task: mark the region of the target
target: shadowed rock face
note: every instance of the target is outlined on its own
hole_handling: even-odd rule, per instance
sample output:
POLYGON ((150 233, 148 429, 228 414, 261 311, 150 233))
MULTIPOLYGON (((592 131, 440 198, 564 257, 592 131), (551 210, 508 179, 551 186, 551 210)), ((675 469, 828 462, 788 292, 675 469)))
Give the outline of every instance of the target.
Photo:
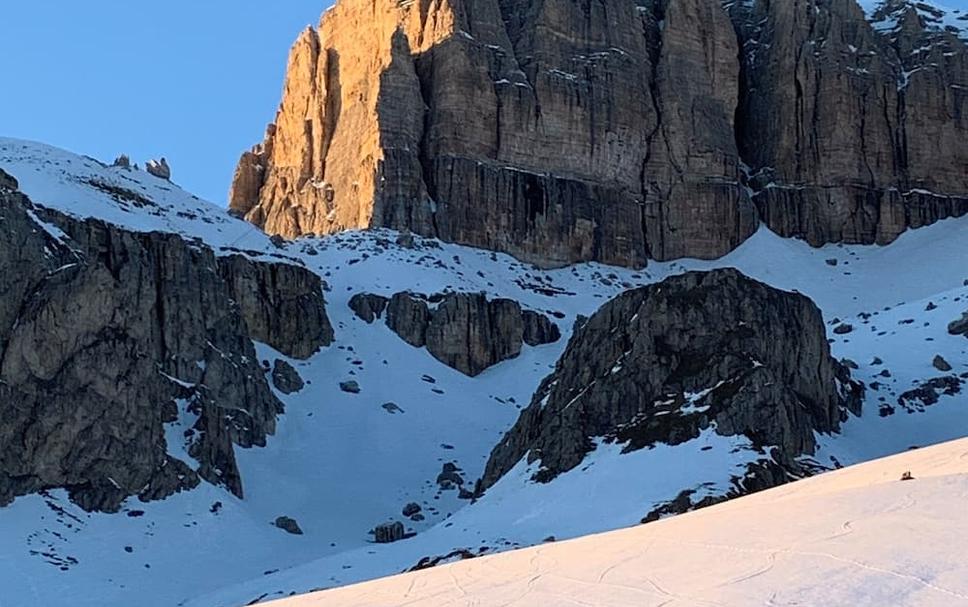
MULTIPOLYGON (((130 495, 151 501, 197 485, 202 478, 242 496, 242 480, 235 462, 234 447, 264 446, 283 407, 270 391, 252 343, 252 337, 265 338, 280 350, 316 349, 326 340, 286 342, 287 331, 249 331, 248 318, 263 319, 266 327, 286 326, 284 321, 244 311, 234 299, 233 285, 219 276, 224 273, 212 251, 171 234, 129 232, 98 221, 81 221, 33 206, 21 193, 0 187, 0 329, 0 505, 22 495, 50 488, 65 488, 83 509, 113 511, 130 495)), ((231 274, 251 277, 292 277, 302 270, 284 270, 241 259, 230 259, 231 274)), ((318 324, 325 318, 320 293, 308 308, 318 324)), ((294 288, 302 293, 312 281, 303 276, 294 288)))
POLYGON ((283 101, 263 143, 242 156, 230 196, 231 208, 269 232, 289 237, 367 227, 389 227, 505 252, 548 267, 586 259, 638 267, 651 258, 719 257, 745 241, 762 219, 779 234, 804 238, 815 245, 831 242, 888 243, 906 229, 967 212, 966 47, 956 36, 932 30, 906 0, 892 2, 899 30, 876 32, 854 0, 718 2, 707 0, 607 0, 564 2, 529 0, 340 0, 323 18, 319 30, 305 30, 292 50, 283 101))
POLYGON ((374 294, 357 294, 349 301, 349 306, 362 321, 372 323, 386 311, 386 325, 406 342, 415 347, 424 347, 439 361, 469 376, 476 376, 491 366, 519 355, 523 344, 537 346, 555 342, 561 337, 558 327, 544 315, 528 310, 523 311, 519 303, 508 299, 488 299, 481 293, 451 293, 427 297, 402 291, 389 299, 374 294))
POLYGON ((217 262, 219 274, 229 287, 232 298, 239 306, 252 338, 272 346, 287 356, 302 359, 308 358, 320 348, 332 344, 335 334, 325 311, 321 279, 314 273, 293 265, 282 263, 255 263, 239 255, 218 258, 217 262))
POLYGON ((763 448, 774 448, 773 457, 780 463, 792 462, 797 455, 814 453, 816 433, 836 432, 848 409, 859 413, 861 387, 849 381, 849 372, 831 357, 820 312, 809 299, 797 294, 783 292, 752 280, 732 269, 705 273, 688 273, 652 286, 629 291, 612 300, 576 330, 554 372, 542 382, 531 403, 491 455, 481 485, 487 489, 527 455, 530 461, 541 460, 537 480, 548 480, 579 465, 598 438, 626 445, 627 452, 658 443, 678 444, 698 437, 708 427, 725 436, 744 435, 763 448))
POLYGON ((832 242, 888 244, 904 231, 968 212, 968 174, 963 170, 968 158, 968 97, 963 91, 968 82, 968 48, 953 34, 935 30, 918 15, 915 2, 892 0, 874 16, 875 21, 889 18, 898 25, 880 32, 871 27, 855 0, 793 0, 786 2, 734 3, 732 12, 743 46, 743 101, 740 107, 738 135, 741 151, 753 175, 754 198, 764 222, 780 235, 800 237, 817 246, 832 242))

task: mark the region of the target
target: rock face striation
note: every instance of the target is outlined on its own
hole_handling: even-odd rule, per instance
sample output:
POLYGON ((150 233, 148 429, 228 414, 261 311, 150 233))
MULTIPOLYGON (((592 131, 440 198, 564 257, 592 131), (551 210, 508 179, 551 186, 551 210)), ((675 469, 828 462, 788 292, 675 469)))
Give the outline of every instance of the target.
POLYGON ((740 182, 741 164, 733 133, 738 94, 739 51, 730 18, 717 4, 698 0, 637 4, 631 0, 551 3, 522 0, 375 1, 342 0, 324 15, 319 30, 306 30, 292 49, 284 99, 264 143, 242 157, 230 196, 232 208, 271 233, 291 236, 381 225, 502 251, 551 266, 589 259, 640 266, 649 257, 720 256, 744 240, 757 226, 752 205, 740 182))
POLYGON ((777 290, 746 277, 733 269, 704 273, 689 273, 619 295, 577 329, 553 373, 542 382, 530 405, 491 455, 480 488, 488 488, 524 458, 541 463, 536 479, 546 481, 579 465, 598 438, 624 445, 627 452, 659 443, 675 445, 697 438, 702 430, 711 429, 724 436, 746 435, 757 447, 772 449, 772 461, 790 465, 798 455, 814 453, 816 433, 836 432, 848 411, 859 412, 862 386, 849 380, 849 371, 831 357, 820 312, 807 297, 777 290))
POLYGON ((451 293, 429 297, 402 291, 389 298, 371 294, 356 294, 348 304, 360 319, 370 324, 386 312, 386 325, 403 340, 414 347, 426 347, 429 353, 443 363, 472 377, 498 363, 518 356, 524 343, 535 346, 556 342, 561 336, 558 327, 544 315, 528 310, 522 310, 520 304, 510 299, 488 299, 481 293, 451 293))
POLYGON ((931 3, 888 0, 867 16, 855 0, 766 2, 733 2, 731 12, 743 46, 742 89, 737 135, 742 156, 749 165, 754 198, 764 223, 781 235, 800 237, 817 246, 832 242, 888 244, 904 231, 968 212, 968 138, 968 47, 956 33, 938 27, 925 11, 931 3))
POLYGON ((879 11, 867 16, 855 0, 814 0, 719 2, 708 0, 609 0, 562 2, 527 0, 341 0, 322 17, 319 29, 306 29, 291 51, 283 101, 263 143, 241 157, 230 196, 231 209, 273 234, 289 237, 371 227, 388 227, 506 252, 549 267, 587 259, 637 267, 651 258, 719 257, 745 241, 761 220, 782 235, 800 237, 817 246, 828 242, 888 243, 905 230, 968 211, 968 111, 968 55, 963 39, 937 26, 920 1, 888 0, 879 11))
POLYGON ((0 506, 19 496, 50 488, 65 488, 76 503, 87 510, 116 511, 127 497, 157 500, 207 480, 241 496, 243 489, 233 447, 264 446, 283 407, 271 393, 251 339, 263 339, 281 351, 309 352, 325 344, 329 334, 297 329, 271 330, 292 321, 272 317, 281 310, 249 310, 235 299, 233 277, 244 276, 257 282, 270 277, 299 277, 292 288, 306 296, 301 309, 315 328, 325 319, 321 293, 309 298, 308 290, 319 285, 297 268, 274 268, 239 258, 219 259, 208 249, 171 234, 130 232, 99 221, 75 219, 35 206, 4 179, 0 184, 0 292, 0 461, 0 506))

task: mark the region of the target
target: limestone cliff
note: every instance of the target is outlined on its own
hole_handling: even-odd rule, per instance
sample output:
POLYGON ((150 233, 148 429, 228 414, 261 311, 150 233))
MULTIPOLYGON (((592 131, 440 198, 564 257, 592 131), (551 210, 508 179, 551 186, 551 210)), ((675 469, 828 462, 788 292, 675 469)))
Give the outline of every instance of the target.
POLYGON ((802 237, 816 245, 831 242, 888 243, 906 229, 967 212, 965 94, 965 42, 927 22, 922 3, 888 0, 881 10, 897 28, 874 27, 855 0, 814 0, 719 2, 707 0, 587 0, 560 3, 531 0, 340 0, 322 19, 319 29, 306 29, 292 49, 282 104, 264 142, 242 156, 229 198, 232 208, 269 232, 289 237, 371 227, 390 227, 506 252, 548 266, 589 259, 638 267, 650 259, 721 256, 745 240, 761 220, 782 235, 802 237))
POLYGON ((497 363, 517 357, 521 353, 522 345, 537 346, 557 342, 561 336, 559 327, 545 315, 529 310, 523 310, 518 302, 506 298, 488 299, 483 293, 447 293, 428 296, 401 291, 388 298, 373 294, 359 293, 350 300, 349 305, 363 322, 372 323, 386 311, 386 325, 409 344, 415 347, 425 347, 432 356, 446 365, 472 377, 476 376, 497 363))
POLYGON ((917 12, 922 3, 888 0, 872 15, 873 27, 855 0, 792 0, 785 2, 736 3, 731 11, 744 47, 743 87, 747 92, 740 104, 738 138, 743 155, 750 167, 757 206, 765 223, 781 235, 802 237, 815 246, 831 242, 888 244, 905 230, 968 212, 968 174, 963 170, 968 160, 968 108, 966 59, 968 48, 954 33, 936 30, 917 12))
POLYGON ((641 266, 647 258, 718 257, 740 243, 756 227, 752 204, 740 182, 740 161, 733 134, 739 68, 737 40, 726 12, 703 0, 634 3, 629 0, 547 3, 534 0, 422 0, 415 2, 343 0, 323 16, 319 31, 306 30, 292 50, 283 102, 264 143, 242 157, 231 195, 231 207, 271 233, 292 236, 374 226, 393 227, 507 252, 548 265, 591 259, 641 266))
POLYGON ((680 275, 651 286, 627 291, 602 307, 597 313, 577 328, 554 371, 542 383, 528 407, 492 453, 480 486, 486 490, 527 455, 529 462, 541 460, 537 480, 548 480, 579 465, 599 440, 622 444, 626 452, 662 444, 676 445, 696 438, 707 428, 725 436, 745 435, 755 446, 770 450, 774 464, 794 467, 797 456, 815 452, 816 434, 836 431, 849 410, 859 413, 861 386, 849 380, 849 371, 832 358, 819 309, 803 295, 779 291, 730 269, 680 275))
POLYGON ((283 405, 271 392, 251 339, 257 338, 293 355, 308 354, 332 340, 318 278, 307 270, 256 263, 243 258, 218 259, 211 250, 173 234, 131 232, 97 220, 80 220, 36 206, 16 190, 16 181, 0 178, 0 293, 0 506, 21 495, 52 488, 64 488, 84 509, 114 511, 131 495, 144 500, 160 499, 208 480, 242 496, 243 484, 233 448, 265 445, 283 405), (271 289, 290 295, 287 306, 260 310, 232 297, 235 282, 256 294, 271 289), (275 317, 278 312, 296 313, 297 319, 275 317))

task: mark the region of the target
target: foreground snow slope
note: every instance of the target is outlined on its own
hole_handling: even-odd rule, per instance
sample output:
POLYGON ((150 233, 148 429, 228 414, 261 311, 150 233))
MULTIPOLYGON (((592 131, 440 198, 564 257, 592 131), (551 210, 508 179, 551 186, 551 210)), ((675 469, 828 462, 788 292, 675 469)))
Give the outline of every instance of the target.
POLYGON ((705 605, 727 606, 764 605, 941 606, 968 605, 968 567, 963 550, 968 540, 968 518, 964 517, 968 490, 968 440, 960 440, 849 468, 689 514, 634 528, 467 561, 377 581, 271 603, 280 607, 339 607, 388 605, 471 606, 593 605, 597 607, 616 606, 705 605), (901 482, 899 477, 910 470, 915 480, 901 482))
MULTIPOLYGON (((0 167, 17 177, 23 190, 37 203, 80 217, 94 216, 134 229, 167 231, 202 240, 223 255, 241 250, 252 257, 300 264, 320 274, 330 286, 326 295, 337 342, 306 361, 290 361, 309 384, 301 393, 281 397, 287 409, 266 449, 237 450, 246 497, 242 501, 211 485, 155 503, 128 502, 125 515, 86 514, 70 504, 62 491, 22 498, 0 512, 0 607, 64 604, 69 592, 71 605, 233 606, 400 573, 427 556, 445 555, 457 548, 488 552, 536 544, 551 535, 561 539, 628 526, 684 489, 719 495, 755 454, 744 439, 708 434, 677 447, 662 446, 625 455, 615 446, 597 449, 584 464, 547 485, 531 484, 527 468, 521 464, 474 505, 458 499, 456 491, 441 491, 434 481, 445 462, 457 462, 469 483, 480 476, 487 457, 562 352, 577 314, 588 315, 622 290, 693 269, 732 266, 761 281, 814 298, 830 325, 834 353, 857 361, 856 378, 879 386, 869 391, 864 416, 849 420, 841 435, 821 437, 820 466, 846 465, 964 436, 968 430, 968 399, 962 391, 928 406, 897 407, 898 395, 941 373, 932 367, 932 357, 941 354, 959 375, 968 371, 968 339, 947 334, 946 325, 968 308, 968 217, 907 233, 889 247, 811 247, 762 230, 729 257, 713 262, 653 263, 643 272, 588 263, 547 272, 487 251, 421 240, 415 250, 396 246, 392 232, 353 233, 274 246, 262 232, 171 184, 143 173, 104 166, 94 160, 35 143, 0 139, 0 167), (530 309, 558 314, 564 340, 532 349, 471 379, 441 364, 422 349, 411 348, 379 322, 369 326, 353 316, 346 303, 357 292, 388 294, 409 288, 429 294, 448 289, 513 298, 530 309), (409 524, 416 537, 389 545, 373 545, 368 531, 380 522, 397 518, 407 502, 421 503, 427 520, 409 524), (290 536, 269 524, 282 514, 297 519, 306 535, 290 536), (853 324, 854 331, 843 336, 832 333, 835 317, 853 324), (361 394, 342 393, 339 381, 358 380, 361 394), (403 412, 391 413, 381 405, 395 402, 403 412)), ((282 357, 257 343, 262 359, 282 357)))

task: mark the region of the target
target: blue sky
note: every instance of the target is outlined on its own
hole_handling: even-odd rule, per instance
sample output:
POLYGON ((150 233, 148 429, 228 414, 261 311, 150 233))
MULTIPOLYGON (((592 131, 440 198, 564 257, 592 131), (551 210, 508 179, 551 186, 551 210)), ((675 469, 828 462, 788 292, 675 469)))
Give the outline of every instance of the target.
POLYGON ((239 153, 261 140, 265 125, 272 120, 280 97, 288 49, 302 28, 316 23, 331 0, 166 0, 162 2, 134 2, 118 0, 12 0, 3 2, 4 29, 0 43, 0 135, 37 140, 109 161, 123 151, 139 162, 154 156, 167 156, 174 170, 173 180, 204 198, 223 204, 239 153))

